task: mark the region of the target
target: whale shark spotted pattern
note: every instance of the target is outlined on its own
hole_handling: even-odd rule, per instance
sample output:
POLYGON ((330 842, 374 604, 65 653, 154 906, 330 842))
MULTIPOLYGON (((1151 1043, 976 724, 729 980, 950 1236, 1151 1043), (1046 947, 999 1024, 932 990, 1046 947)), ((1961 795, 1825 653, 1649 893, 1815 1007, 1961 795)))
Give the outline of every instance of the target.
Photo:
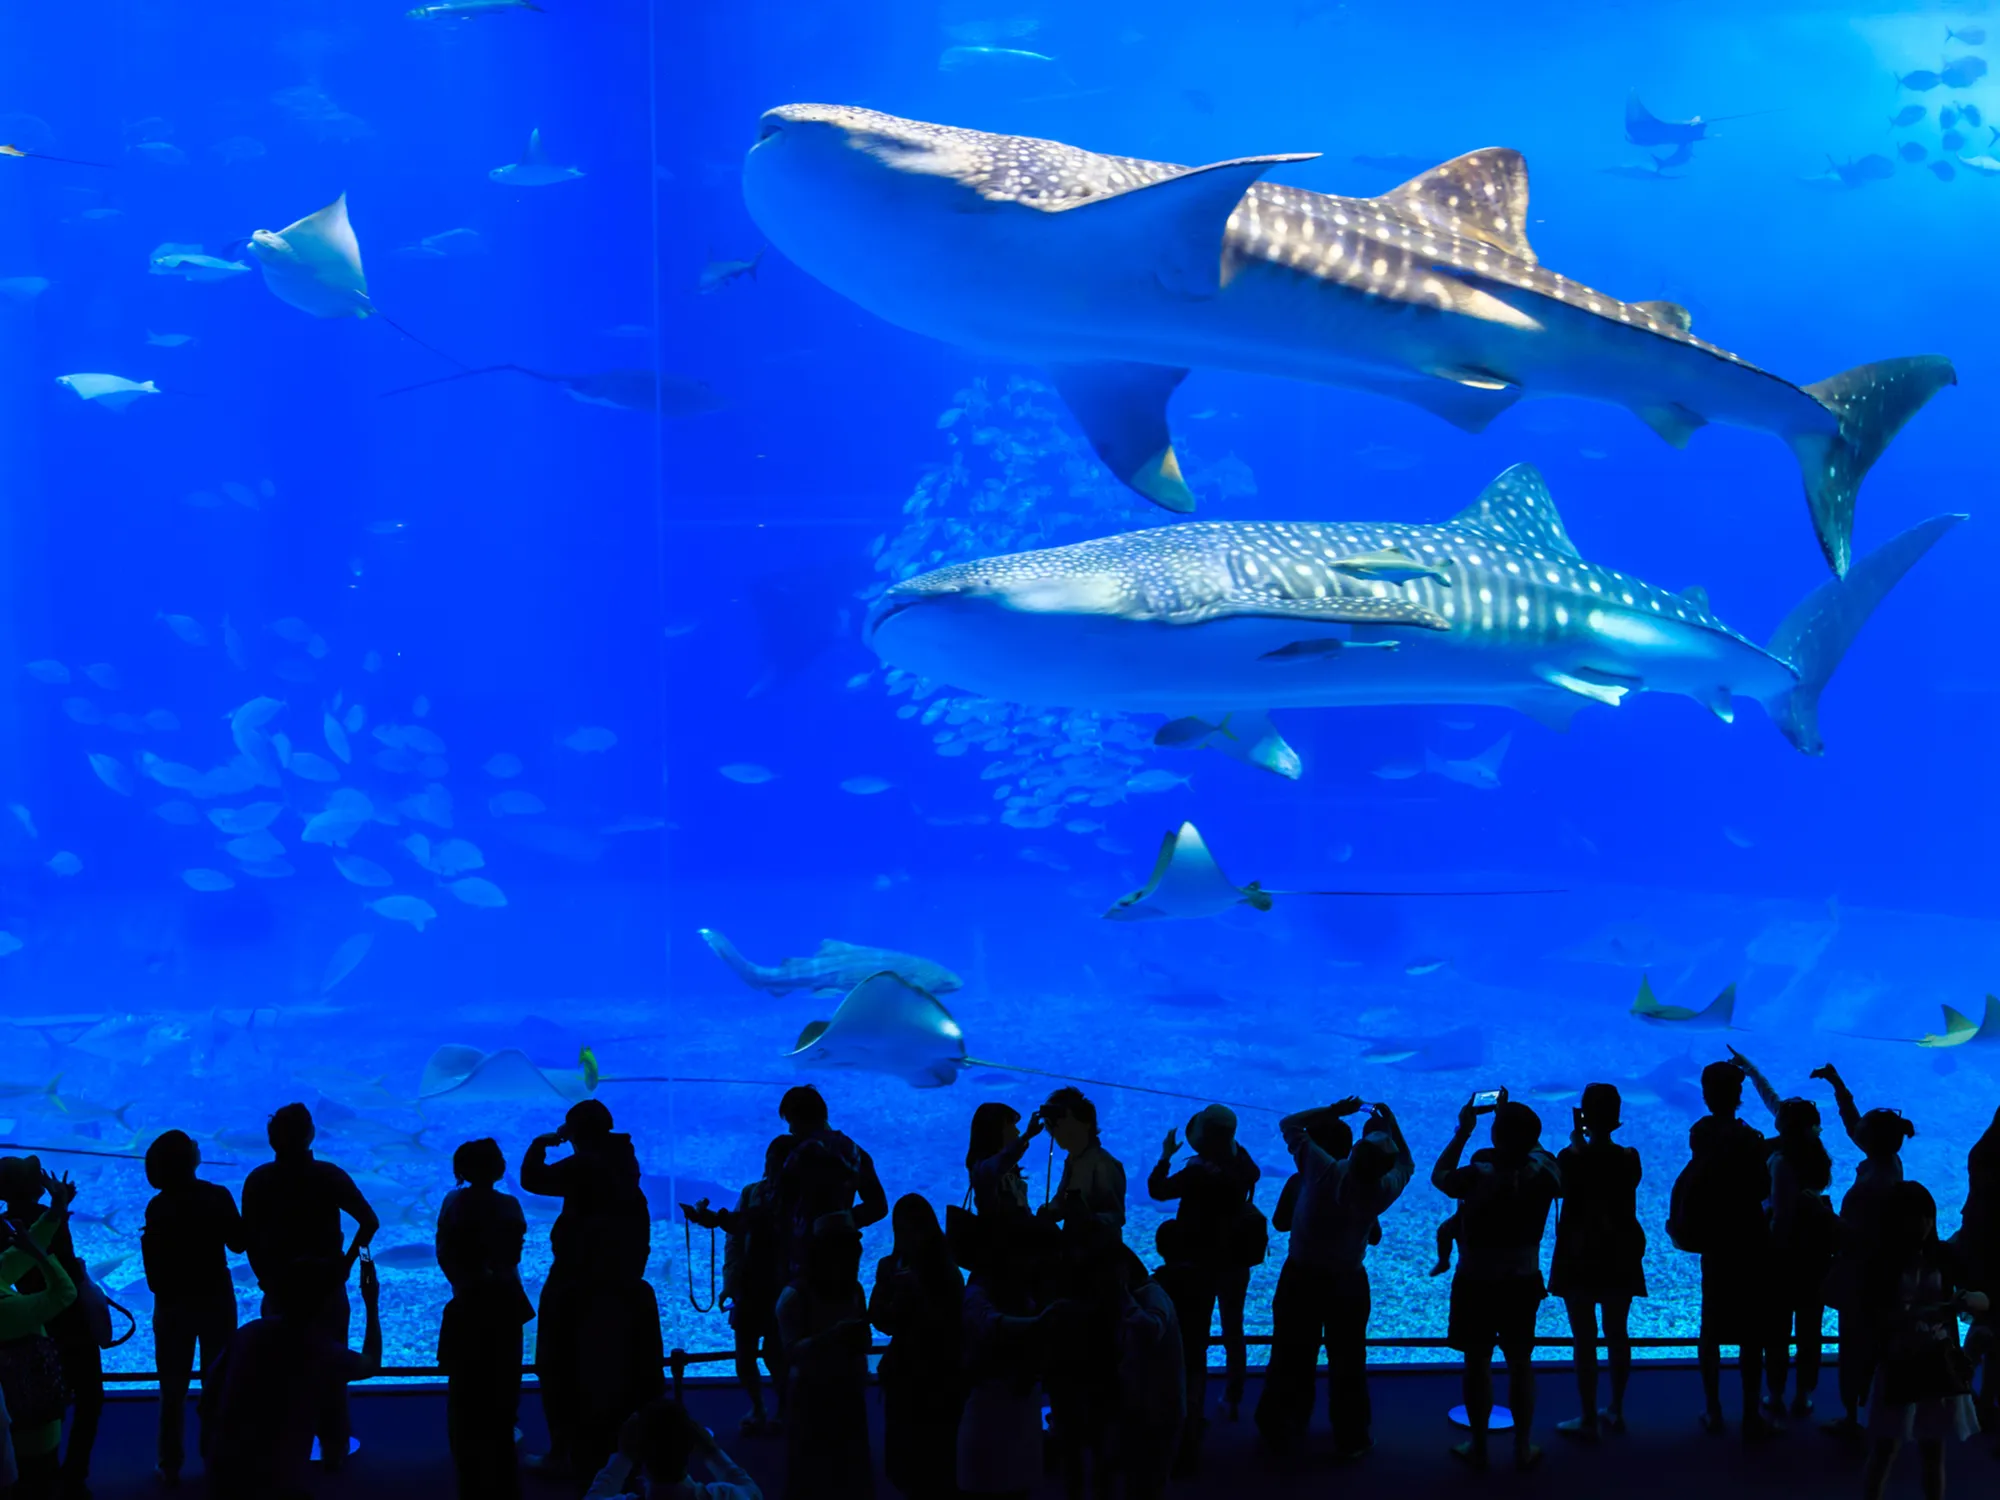
POLYGON ((1640 691, 1692 697, 1728 723, 1738 697, 1757 699, 1796 749, 1819 754, 1818 697, 1856 635, 1889 589, 1963 516, 1941 515, 1906 530, 1806 597, 1762 647, 1722 623, 1699 587, 1673 593, 1583 559, 1572 544, 1538 470, 1519 464, 1494 480, 1471 506, 1447 524, 1195 522, 945 567, 892 586, 876 604, 867 638, 880 657, 908 672, 986 696, 1030 704, 1194 716, 1212 725, 1233 711, 1297 707, 1466 704, 1514 708, 1560 728, 1585 704, 1616 706, 1640 691), (1396 583, 1352 577, 1342 560, 1393 548, 1441 572, 1396 583), (1392 641, 1395 650, 1315 650, 1321 643, 1392 641))
POLYGON ((844 106, 795 104, 768 111, 744 169, 745 202, 769 241, 825 284, 896 324, 992 355, 1044 364, 1101 459, 1122 482, 1171 511, 1195 508, 1167 430, 1166 402, 1194 365, 1340 384, 1410 402, 1475 433, 1525 395, 1567 395, 1624 404, 1676 447, 1711 421, 1780 435, 1796 453, 1821 549, 1836 574, 1848 567, 1855 494, 1865 474, 1905 421, 1956 374, 1938 355, 1882 361, 1800 388, 1693 334, 1687 310, 1668 301, 1625 302, 1542 267, 1527 238, 1528 187, 1525 160, 1510 148, 1484 148, 1439 165, 1380 197, 1358 200, 1259 181, 1271 169, 1312 155, 1259 155, 1192 167, 1092 152, 1058 142, 960 129, 844 106))

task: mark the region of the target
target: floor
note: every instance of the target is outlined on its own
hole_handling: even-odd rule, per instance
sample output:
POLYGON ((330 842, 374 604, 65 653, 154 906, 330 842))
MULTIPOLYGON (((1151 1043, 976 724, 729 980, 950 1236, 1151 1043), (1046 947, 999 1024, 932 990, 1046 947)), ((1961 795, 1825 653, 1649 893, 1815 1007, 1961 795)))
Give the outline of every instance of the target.
MULTIPOLYGON (((1636 1374, 1628 1403, 1629 1433, 1582 1450, 1548 1433, 1546 1461, 1529 1477, 1499 1466, 1486 1476, 1472 1474, 1447 1456, 1454 1435, 1445 1415, 1458 1398, 1456 1373, 1446 1370, 1382 1371, 1373 1380, 1376 1449, 1354 1466, 1334 1464, 1324 1431, 1297 1457, 1278 1465, 1260 1454, 1247 1413, 1257 1394, 1253 1378, 1244 1422, 1211 1428, 1202 1476, 1173 1485, 1173 1497, 1323 1497, 1355 1488, 1376 1495, 1536 1494, 1543 1500, 1602 1500, 1605 1496, 1719 1500, 1755 1495, 1856 1496, 1860 1488, 1860 1454, 1806 1424, 1769 1441, 1747 1448, 1736 1436, 1705 1436, 1694 1421, 1702 1403, 1692 1369, 1656 1368, 1636 1374)), ((443 1500, 454 1492, 444 1441, 442 1391, 356 1390, 352 1424, 362 1446, 345 1473, 320 1480, 320 1500, 443 1500)), ((151 1476, 154 1404, 138 1395, 114 1398, 107 1412, 92 1485, 96 1500, 159 1495, 151 1476)), ((687 1403, 775 1498, 782 1494, 782 1451, 776 1443, 731 1441, 742 1402, 728 1384, 689 1382, 687 1403)), ((1948 1460, 1953 1484, 1964 1494, 1993 1493, 2000 1471, 1993 1445, 1982 1439, 1955 1447, 1948 1460)), ((1542 1429, 1576 1409, 1569 1372, 1548 1368, 1541 1375, 1542 1429)), ((1890 1484, 1892 1497, 1919 1494, 1913 1453, 1890 1484)), ((540 1416, 530 1396, 521 1421, 531 1449, 541 1434, 540 1416)), ((529 1481, 528 1500, 563 1493, 554 1487, 529 1481)), ((179 1493, 198 1500, 205 1488, 193 1474, 179 1493)))

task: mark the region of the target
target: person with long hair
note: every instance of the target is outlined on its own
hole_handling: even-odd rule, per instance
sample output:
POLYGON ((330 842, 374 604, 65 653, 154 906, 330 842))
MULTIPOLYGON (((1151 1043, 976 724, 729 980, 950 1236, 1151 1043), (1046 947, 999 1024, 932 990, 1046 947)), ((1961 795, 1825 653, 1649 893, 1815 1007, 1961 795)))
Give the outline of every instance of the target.
MULTIPOLYGON (((1993 1120, 1968 1153, 1968 1190, 1958 1232, 1952 1237, 1976 1286, 2000 1290, 2000 1109, 1996 1109, 1993 1120)), ((1976 1320, 1985 1372, 1977 1401, 1985 1430, 2000 1430, 2000 1338, 1991 1309, 1976 1320)))
POLYGON ((1980 1429, 1971 1392, 1972 1369, 1960 1346, 1957 1324, 1961 1314, 1983 1314, 1991 1308, 1986 1294, 1963 1284, 1964 1269, 1937 1239, 1935 1200, 1921 1184, 1904 1180, 1890 1193, 1875 1256, 1864 1272, 1859 1303, 1869 1326, 1875 1365, 1868 1400, 1869 1453, 1864 1478, 1864 1500, 1881 1500, 1900 1448, 1913 1441, 1920 1449, 1923 1491, 1927 1500, 1942 1500, 1945 1490, 1945 1441, 1964 1440, 1980 1429))
POLYGON ((1550 1277, 1550 1293, 1563 1300, 1569 1319, 1581 1415, 1558 1423, 1558 1431, 1581 1442, 1595 1442, 1601 1429, 1624 1431, 1624 1399, 1631 1371, 1630 1307, 1634 1299, 1648 1295, 1643 1267, 1646 1239, 1636 1211, 1636 1196, 1643 1172, 1637 1149, 1612 1140, 1621 1123, 1622 1098, 1610 1083, 1590 1083, 1574 1113, 1570 1142, 1556 1159, 1563 1190, 1550 1277), (1597 1405, 1599 1308, 1609 1359, 1609 1404, 1601 1413, 1597 1405))
POLYGON ((789 1388, 785 1427, 787 1500, 866 1500, 873 1492, 866 1395, 870 1338, 866 1299, 859 1282, 861 1235, 846 1212, 822 1216, 813 1226, 802 1272, 780 1295, 775 1311, 789 1388))
POLYGON ((868 1308, 870 1322, 891 1341, 877 1368, 884 1413, 884 1469, 891 1484, 909 1500, 950 1500, 955 1495, 958 1431, 964 1400, 962 1363, 963 1283, 932 1205, 919 1194, 900 1197, 892 1210, 893 1248, 878 1264, 868 1308))

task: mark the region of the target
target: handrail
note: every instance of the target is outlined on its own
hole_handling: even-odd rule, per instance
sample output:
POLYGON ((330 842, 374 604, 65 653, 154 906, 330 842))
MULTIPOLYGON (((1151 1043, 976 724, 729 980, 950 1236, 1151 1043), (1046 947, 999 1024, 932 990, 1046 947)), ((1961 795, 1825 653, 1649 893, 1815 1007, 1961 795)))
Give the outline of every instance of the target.
MULTIPOLYGON (((691 1351, 676 1348, 668 1353, 662 1363, 677 1382, 688 1366, 735 1360, 735 1350, 691 1351)), ((1369 1350, 1433 1350, 1453 1347, 1445 1337, 1372 1337, 1363 1341, 1369 1350)), ((1696 1335, 1683 1336, 1635 1336, 1626 1341, 1635 1349, 1695 1348, 1699 1340, 1696 1335)), ((443 1377, 446 1372, 436 1365, 383 1367, 373 1379, 443 1377)), ((106 1372, 103 1377, 106 1383, 134 1384, 158 1380, 156 1372, 106 1372)), ((1536 1338, 1535 1349, 1572 1349, 1576 1341, 1566 1337, 1536 1338)), ((1245 1335, 1245 1346, 1267 1347, 1274 1341, 1270 1334, 1245 1335)), ((1821 1340, 1822 1348, 1837 1349, 1840 1341, 1837 1335, 1825 1335, 1821 1340)), ((524 1376, 537 1374, 537 1367, 530 1362, 521 1366, 524 1376)), ((871 1346, 870 1355, 881 1355, 887 1351, 887 1344, 871 1346)), ((1210 1348, 1221 1346, 1225 1340, 1213 1336, 1207 1341, 1210 1348)), ((1609 1341, 1601 1336, 1594 1341, 1599 1348, 1607 1347, 1609 1341)))

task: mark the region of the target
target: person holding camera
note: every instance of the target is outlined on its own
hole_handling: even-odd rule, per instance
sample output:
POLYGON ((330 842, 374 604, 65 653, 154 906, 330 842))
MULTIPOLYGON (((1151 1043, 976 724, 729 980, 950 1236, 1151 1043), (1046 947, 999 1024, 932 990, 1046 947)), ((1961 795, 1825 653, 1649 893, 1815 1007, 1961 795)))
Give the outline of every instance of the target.
MULTIPOLYGON (((75 1186, 42 1170, 35 1158, 2 1158, 23 1181, 31 1171, 51 1204, 30 1226, 21 1227, 0 1216, 0 1345, 54 1355, 44 1327, 76 1304, 78 1288, 59 1257, 50 1250, 66 1229, 75 1186), (38 1283, 33 1290, 18 1290, 19 1284, 32 1279, 38 1283)), ((23 1359, 0 1366, 0 1387, 11 1426, 8 1434, 17 1478, 7 1494, 15 1500, 47 1500, 57 1494, 60 1471, 59 1451, 68 1392, 60 1377, 58 1359, 23 1359)))
POLYGON ((1342 1118, 1365 1108, 1357 1096, 1327 1106, 1298 1112, 1280 1120, 1280 1130, 1296 1164, 1298 1188, 1281 1219, 1289 1228, 1289 1246, 1272 1305, 1273 1344, 1265 1382, 1254 1416, 1263 1440, 1279 1452, 1295 1445, 1311 1421, 1319 1348, 1327 1352, 1329 1414, 1338 1455, 1357 1459, 1372 1447, 1372 1409, 1366 1376, 1366 1336, 1372 1303, 1364 1256, 1380 1238, 1380 1216, 1396 1201, 1412 1177, 1414 1161, 1392 1110, 1384 1103, 1372 1104, 1359 1142, 1342 1118))
POLYGON ((1564 1302, 1570 1325, 1581 1415, 1558 1423, 1558 1432, 1583 1442, 1595 1442, 1602 1427, 1616 1434, 1625 1430, 1623 1405, 1633 1358, 1628 1316, 1633 1299, 1647 1295, 1643 1261, 1647 1241, 1635 1207, 1642 1171, 1638 1150, 1611 1139, 1621 1122, 1622 1098, 1610 1083, 1591 1083, 1583 1091, 1581 1104, 1574 1111, 1570 1142, 1556 1159, 1563 1189, 1548 1290, 1564 1302), (1601 1413, 1597 1405, 1598 1373, 1597 1345, 1600 1307, 1609 1361, 1610 1404, 1601 1413))
POLYGON ((1431 1175, 1434 1186, 1459 1202, 1459 1261, 1451 1290, 1448 1343, 1465 1357, 1462 1385, 1471 1439, 1452 1448, 1454 1456, 1481 1470, 1488 1464, 1488 1429, 1493 1404, 1492 1351, 1498 1345, 1507 1366, 1516 1469, 1527 1471, 1540 1462, 1541 1450, 1531 1441, 1536 1387, 1532 1365, 1537 1311, 1546 1293, 1538 1255, 1550 1210, 1563 1189, 1558 1161, 1540 1145, 1541 1121, 1530 1107, 1510 1100, 1505 1088, 1473 1096, 1461 1109, 1455 1133, 1438 1158, 1431 1175), (1482 1114, 1492 1114, 1491 1147, 1463 1166, 1460 1160, 1482 1114))
MULTIPOLYGON (((614 1131, 611 1111, 597 1099, 586 1099, 569 1109, 560 1129, 534 1137, 523 1156, 518 1181, 524 1192, 563 1199, 563 1206, 549 1234, 553 1260, 537 1308, 536 1366, 550 1441, 549 1453, 528 1459, 528 1467, 552 1475, 572 1474, 579 1479, 597 1473, 615 1445, 618 1425, 639 1402, 624 1403, 624 1376, 641 1356, 624 1347, 644 1303, 653 1300, 643 1278, 650 1251, 650 1213, 640 1182, 640 1169, 630 1135, 614 1131), (547 1153, 566 1144, 571 1154, 552 1163, 547 1153)), ((652 1322, 652 1344, 659 1343, 656 1305, 652 1322)))

